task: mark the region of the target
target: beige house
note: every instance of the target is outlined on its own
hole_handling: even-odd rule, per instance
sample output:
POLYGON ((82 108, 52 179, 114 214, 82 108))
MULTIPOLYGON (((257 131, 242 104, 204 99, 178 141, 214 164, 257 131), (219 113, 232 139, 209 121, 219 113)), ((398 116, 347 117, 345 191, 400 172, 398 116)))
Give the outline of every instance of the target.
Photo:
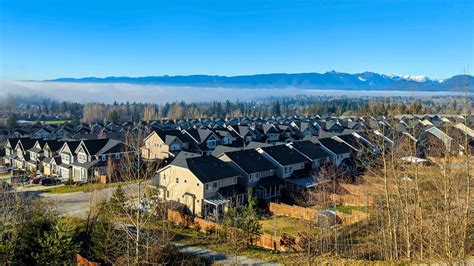
POLYGON ((239 205, 244 202, 247 190, 237 183, 241 174, 226 163, 212 156, 207 156, 201 157, 200 155, 186 152, 180 152, 171 164, 158 171, 157 175, 153 181, 152 186, 157 189, 160 198, 169 201, 178 202, 186 206, 188 213, 217 221, 221 220, 227 207, 232 204, 239 205))
POLYGON ((184 134, 179 130, 155 130, 147 136, 144 140, 144 146, 140 150, 142 158, 150 160, 161 159, 161 160, 173 157, 183 149, 188 149, 190 144, 192 141, 188 136, 184 134))

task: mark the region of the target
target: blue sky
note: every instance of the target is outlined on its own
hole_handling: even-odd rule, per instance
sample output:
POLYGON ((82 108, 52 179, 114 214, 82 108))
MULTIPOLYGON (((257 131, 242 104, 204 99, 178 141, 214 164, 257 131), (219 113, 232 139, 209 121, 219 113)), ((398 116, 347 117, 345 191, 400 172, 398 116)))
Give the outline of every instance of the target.
POLYGON ((389 74, 404 74, 425 75, 436 78, 444 78, 465 72, 471 74, 474 63, 474 1, 300 1, 296 0, 284 1, 277 0, 265 1, 252 0, 184 1, 175 0, 165 1, 86 1, 0 0, 0 79, 33 79, 37 80, 61 77, 108 76, 126 76, 207 74, 230 75, 284 72, 324 72, 332 70, 351 73, 371 71, 389 74))

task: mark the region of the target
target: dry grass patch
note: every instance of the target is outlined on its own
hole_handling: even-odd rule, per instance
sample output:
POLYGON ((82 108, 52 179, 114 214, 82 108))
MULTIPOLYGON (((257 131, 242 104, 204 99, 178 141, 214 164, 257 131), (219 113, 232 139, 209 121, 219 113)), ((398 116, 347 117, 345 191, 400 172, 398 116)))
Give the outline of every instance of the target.
POLYGON ((280 236, 285 233, 291 236, 297 237, 299 232, 308 232, 309 229, 311 233, 317 234, 317 230, 313 224, 310 229, 309 222, 301 219, 294 218, 282 216, 273 216, 269 218, 261 220, 262 228, 265 233, 272 235, 277 234, 275 235, 280 236))

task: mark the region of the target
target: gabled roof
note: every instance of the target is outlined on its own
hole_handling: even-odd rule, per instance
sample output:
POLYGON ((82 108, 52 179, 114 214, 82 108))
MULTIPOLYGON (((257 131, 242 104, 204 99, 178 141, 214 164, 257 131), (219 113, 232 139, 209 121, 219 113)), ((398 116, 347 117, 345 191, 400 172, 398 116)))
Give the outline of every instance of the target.
POLYGON ((47 147, 53 152, 55 152, 59 151, 64 144, 65 141, 46 141, 45 145, 44 145, 43 149, 47 147))
POLYGON ((277 168, 265 158, 260 153, 253 149, 250 150, 245 150, 228 152, 224 153, 247 174, 265 171, 277 168))
POLYGON ((340 142, 332 138, 323 138, 319 139, 319 141, 323 146, 335 154, 338 155, 352 152, 352 149, 346 144, 342 142, 340 142))
POLYGON ((212 130, 208 129, 199 129, 191 128, 184 130, 198 143, 202 143, 206 141, 211 135, 214 135, 218 140, 219 138, 212 130))
POLYGON ((218 145, 212 152, 211 154, 216 157, 217 157, 222 154, 227 152, 236 151, 242 150, 242 148, 228 146, 222 145, 218 145))
POLYGON ((216 181, 227 178, 239 176, 239 173, 224 162, 212 156, 204 156, 202 157, 196 154, 189 153, 185 152, 180 152, 176 157, 171 163, 170 165, 186 168, 192 172, 202 183, 206 183, 216 181))
POLYGON ((285 166, 288 165, 306 162, 310 161, 309 160, 297 151, 285 145, 274 145, 276 146, 262 147, 261 149, 281 165, 285 166))
POLYGON ((304 140, 306 141, 299 141, 291 143, 291 144, 294 148, 295 149, 307 157, 312 160, 316 160, 318 159, 332 157, 332 155, 326 151, 321 147, 321 145, 316 144, 308 140, 304 140))
POLYGON ((250 128, 249 126, 245 125, 231 125, 230 127, 236 132, 237 132, 239 136, 243 138, 244 137, 248 134, 253 135, 255 135, 254 134, 250 128))
POLYGON ((77 148, 81 142, 82 141, 66 141, 60 149, 59 151, 61 151, 63 150, 65 146, 67 146, 69 150, 70 150, 73 155, 77 154, 75 152, 77 148))
MULTIPOLYGON (((99 156, 103 154, 113 153, 128 152, 133 150, 133 148, 120 141, 112 139, 94 139, 92 140, 85 140, 81 141, 81 146, 85 147, 90 156, 91 155, 99 156)), ((76 151, 77 153, 77 148, 76 151)))
POLYGON ((16 147, 17 146, 20 145, 24 151, 31 149, 35 144, 37 140, 38 139, 25 138, 21 138, 17 143, 16 147))
POLYGON ((17 144, 19 140, 24 139, 22 138, 8 138, 5 143, 5 146, 8 142, 10 144, 11 148, 15 149, 17 144))

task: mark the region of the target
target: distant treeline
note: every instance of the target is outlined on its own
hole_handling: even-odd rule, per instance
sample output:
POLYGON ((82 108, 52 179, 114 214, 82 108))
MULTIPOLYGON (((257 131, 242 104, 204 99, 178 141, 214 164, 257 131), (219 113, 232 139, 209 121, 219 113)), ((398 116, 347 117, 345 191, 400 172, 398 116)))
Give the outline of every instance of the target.
POLYGON ((469 110, 473 110, 472 97, 427 97, 423 98, 417 97, 374 97, 359 98, 316 96, 297 96, 293 97, 269 98, 256 101, 244 102, 232 102, 228 100, 223 102, 216 101, 208 103, 196 103, 174 102, 163 104, 156 104, 129 102, 116 102, 112 104, 98 103, 89 103, 85 104, 69 102, 60 102, 49 99, 33 100, 26 98, 5 97, 1 102, 0 116, 5 120, 9 119, 10 124, 20 119, 32 121, 59 120, 69 120, 85 122, 124 121, 156 120, 165 118, 174 119, 185 119, 211 117, 215 118, 238 117, 249 117, 319 115, 360 115, 364 116, 371 115, 378 116, 382 115, 413 114, 442 113, 456 114, 469 110))

